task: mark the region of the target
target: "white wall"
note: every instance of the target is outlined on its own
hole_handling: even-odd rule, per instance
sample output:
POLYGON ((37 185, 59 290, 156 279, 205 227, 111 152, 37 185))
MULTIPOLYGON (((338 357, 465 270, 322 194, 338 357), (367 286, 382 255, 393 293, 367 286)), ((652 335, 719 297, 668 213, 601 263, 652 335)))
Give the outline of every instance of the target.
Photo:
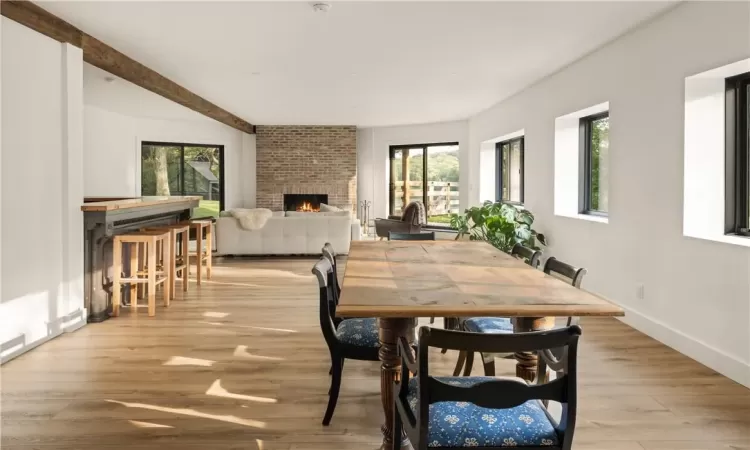
POLYGON ((83 195, 82 172, 82 54, 80 49, 55 41, 2 17, 2 164, 0 173, 2 221, 0 236, 2 255, 0 313, 0 359, 6 360, 66 331, 72 330, 86 323, 86 313, 83 307, 83 271, 82 214, 80 210, 83 195))
POLYGON ((225 183, 225 208, 255 206, 255 140, 249 135, 212 120, 177 120, 130 116, 106 110, 87 103, 84 109, 85 125, 84 129, 85 179, 84 187, 86 196, 140 196, 141 141, 178 142, 219 145, 224 145, 225 183))
POLYGON ((389 146, 394 145, 452 142, 459 142, 459 180, 460 192, 459 201, 461 210, 467 206, 469 199, 469 191, 475 183, 470 181, 468 156, 469 140, 467 120, 423 125, 368 128, 357 129, 357 164, 358 188, 357 195, 358 201, 366 200, 371 201, 370 218, 388 217, 388 176, 389 146))
MULTIPOLYGON (((481 142, 525 127, 525 204, 537 215, 537 226, 552 242, 546 253, 589 269, 583 287, 602 294, 627 308, 624 321, 739 382, 750 386, 750 252, 749 248, 683 237, 682 226, 683 191, 684 77, 749 57, 750 53, 750 3, 709 2, 685 3, 517 95, 470 119, 470 161, 473 172, 478 174, 481 142), (610 204, 609 223, 598 223, 554 215, 554 118, 606 101, 610 101, 610 204), (637 285, 644 284, 645 298, 636 298, 637 285)), ((472 204, 479 201, 478 190, 470 193, 472 204)))

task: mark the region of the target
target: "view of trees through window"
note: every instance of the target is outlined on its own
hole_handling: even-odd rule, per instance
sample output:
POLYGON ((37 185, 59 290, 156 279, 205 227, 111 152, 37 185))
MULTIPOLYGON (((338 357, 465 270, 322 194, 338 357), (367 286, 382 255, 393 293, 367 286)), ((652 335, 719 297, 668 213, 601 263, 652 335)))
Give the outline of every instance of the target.
POLYGON ((193 217, 218 217, 220 211, 223 207, 223 181, 222 177, 223 147, 217 146, 144 142, 142 146, 141 177, 141 191, 144 196, 192 195, 201 196, 200 206, 193 213, 193 217))
POLYGON ((583 119, 586 130, 585 156, 587 163, 587 192, 584 211, 606 213, 608 212, 609 141, 609 117, 606 113, 598 116, 583 119))
POLYGON ((458 143, 449 143, 447 144, 427 144, 408 146, 392 146, 390 152, 390 214, 397 215, 402 214, 402 208, 411 201, 418 200, 425 204, 429 223, 435 225, 447 225, 450 221, 450 214, 459 212, 458 202, 459 194, 459 174, 458 143))
POLYGON ((524 137, 519 137, 513 139, 497 143, 496 146, 496 162, 497 160, 496 178, 498 185, 496 191, 496 200, 517 203, 523 203, 523 194, 524 185, 523 183, 524 169, 523 165, 524 137))

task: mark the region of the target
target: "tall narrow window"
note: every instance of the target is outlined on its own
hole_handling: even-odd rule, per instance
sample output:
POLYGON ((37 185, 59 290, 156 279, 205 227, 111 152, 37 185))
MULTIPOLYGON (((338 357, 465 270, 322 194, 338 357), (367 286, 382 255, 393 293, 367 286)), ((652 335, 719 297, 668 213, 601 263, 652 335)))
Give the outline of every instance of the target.
POLYGON ((750 72, 726 79, 726 109, 726 159, 727 163, 726 178, 726 210, 727 224, 726 231, 730 233, 750 236, 750 72))
POLYGON ((199 206, 193 213, 193 217, 218 217, 220 211, 224 209, 223 146, 150 142, 142 142, 141 174, 141 195, 146 196, 166 196, 193 195, 202 197, 199 206))
POLYGON ((587 214, 608 215, 609 205, 608 199, 609 193, 609 113, 605 112, 592 116, 585 117, 580 119, 580 126, 581 134, 583 182, 581 200, 582 212, 587 214))
POLYGON ((496 195, 496 200, 501 201, 522 204, 524 200, 524 138, 520 137, 505 141, 496 144, 496 178, 497 182, 496 195))
POLYGON ((459 145, 455 143, 444 143, 390 146, 389 215, 401 215, 404 207, 411 201, 421 201, 425 205, 428 225, 432 227, 448 227, 450 222, 450 213, 459 213, 459 145))

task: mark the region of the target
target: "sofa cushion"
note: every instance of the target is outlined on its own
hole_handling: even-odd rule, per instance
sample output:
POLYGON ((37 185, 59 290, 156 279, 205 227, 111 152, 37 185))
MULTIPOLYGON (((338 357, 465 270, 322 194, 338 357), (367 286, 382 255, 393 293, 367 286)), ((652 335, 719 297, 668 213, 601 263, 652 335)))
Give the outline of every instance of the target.
POLYGON ((492 333, 505 334, 513 332, 513 326, 509 318, 491 317, 479 317, 477 318, 473 318, 467 319, 464 323, 464 327, 466 331, 481 333, 492 333))
MULTIPOLYGON (((428 434, 427 447, 509 447, 558 446, 559 442, 555 429, 538 401, 532 400, 513 408, 501 409, 483 408, 468 402, 438 402, 429 405, 428 434)), ((484 381, 494 380, 498 378, 486 377, 436 377, 440 382, 462 386, 469 386, 484 381)), ((417 379, 412 377, 409 381, 408 401, 415 414, 417 409, 417 379)))

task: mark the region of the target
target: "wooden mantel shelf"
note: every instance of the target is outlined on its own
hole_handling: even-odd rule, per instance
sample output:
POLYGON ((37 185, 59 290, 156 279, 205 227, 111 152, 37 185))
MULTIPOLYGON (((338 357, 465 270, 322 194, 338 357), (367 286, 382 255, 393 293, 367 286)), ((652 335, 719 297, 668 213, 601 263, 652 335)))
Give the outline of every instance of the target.
POLYGON ((202 198, 199 196, 152 196, 146 197, 96 202, 85 203, 81 207, 81 211, 87 212, 98 211, 108 211, 160 205, 194 201, 198 201, 202 198))

